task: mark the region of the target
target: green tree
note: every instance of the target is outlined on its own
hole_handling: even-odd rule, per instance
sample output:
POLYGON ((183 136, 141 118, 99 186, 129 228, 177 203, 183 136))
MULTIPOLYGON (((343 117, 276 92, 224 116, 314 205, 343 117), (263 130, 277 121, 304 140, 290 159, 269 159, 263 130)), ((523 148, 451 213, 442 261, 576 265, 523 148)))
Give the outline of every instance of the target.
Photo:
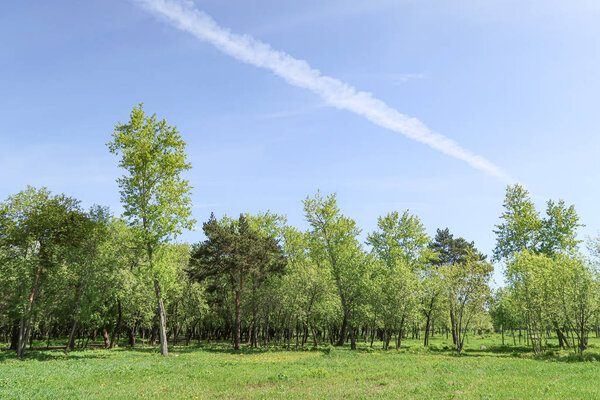
POLYGON ((12 270, 14 274, 11 280, 14 284, 13 314, 19 317, 18 331, 14 332, 18 339, 14 340, 18 356, 22 357, 31 334, 32 322, 35 312, 35 306, 45 282, 51 281, 57 284, 62 284, 62 279, 52 280, 66 260, 73 254, 73 250, 80 246, 83 239, 81 227, 87 217, 81 209, 77 200, 63 195, 53 195, 45 188, 37 189, 29 186, 27 189, 9 198, 1 207, 0 230, 0 247, 7 249, 10 254, 8 258, 13 264, 12 270))
POLYGON ((577 229, 583 225, 579 223, 579 217, 575 209, 574 205, 567 206, 563 199, 556 202, 549 200, 547 202, 546 215, 548 216, 541 221, 541 229, 539 237, 539 241, 538 252, 553 257, 559 254, 563 254, 572 253, 577 247, 581 241, 576 239, 577 233, 577 229))
POLYGON ((335 193, 323 199, 318 192, 313 198, 308 197, 304 202, 304 209, 306 218, 311 226, 310 234, 310 255, 315 262, 329 269, 338 290, 343 320, 337 345, 344 345, 348 331, 350 332, 351 348, 356 349, 356 333, 354 324, 358 321, 362 304, 366 302, 366 284, 369 277, 369 269, 370 263, 357 238, 360 232, 356 225, 355 221, 344 216, 338 208, 335 193))
MULTIPOLYGON (((401 214, 397 212, 392 212, 383 217, 378 218, 378 230, 368 235, 367 244, 372 246, 374 255, 384 264, 384 268, 379 268, 376 277, 378 283, 375 288, 379 298, 376 302, 376 311, 383 323, 384 341, 384 348, 388 347, 392 331, 397 336, 396 348, 400 347, 405 324, 417 306, 417 298, 414 294, 417 290, 417 271, 422 270, 430 252, 428 248, 429 239, 424 226, 417 216, 411 215, 407 209, 401 214)), ((427 345, 431 311, 427 315, 425 343, 427 345)))
POLYGON ((91 208, 86 218, 80 220, 80 223, 71 229, 79 229, 78 235, 82 238, 81 245, 75 248, 71 257, 69 278, 70 282, 74 289, 74 293, 73 322, 65 349, 65 355, 73 347, 76 330, 79 321, 83 298, 87 293, 88 288, 90 284, 94 284, 97 272, 100 266, 98 262, 100 249, 103 243, 108 240, 110 215, 108 209, 102 207, 96 206, 91 208))
POLYGON ((493 325, 496 330, 500 330, 502 338, 502 345, 505 346, 505 331, 508 329, 513 330, 519 328, 521 323, 513 300, 510 295, 512 293, 506 288, 500 288, 494 292, 490 302, 490 315, 493 325))
POLYGON ((157 120, 156 115, 146 116, 142 104, 134 107, 130 115, 130 121, 126 124, 118 123, 112 136, 113 140, 107 145, 113 154, 120 155, 119 167, 124 168, 127 174, 117 180, 119 185, 125 217, 142 232, 142 239, 150 268, 154 276, 153 280, 158 309, 161 352, 164 356, 168 355, 166 331, 166 316, 160 282, 161 268, 155 265, 154 255, 159 246, 181 233, 182 229, 191 229, 195 222, 191 217, 191 188, 188 181, 180 176, 184 172, 192 167, 186 160, 185 143, 175 127, 168 126, 166 120, 157 120))
POLYGON ((493 230, 497 237, 497 242, 494 252, 494 258, 498 260, 507 259, 513 254, 525 249, 532 249, 537 246, 539 238, 539 233, 542 224, 538 213, 533 202, 529 197, 529 193, 523 186, 516 184, 517 185, 507 187, 505 199, 503 205, 504 210, 501 216, 502 223, 496 226, 497 230, 493 230))
POLYGON ((541 219, 528 192, 522 185, 508 186, 503 206, 504 210, 500 217, 502 221, 494 232, 497 237, 496 246, 494 250, 494 259, 499 260, 509 260, 522 250, 527 250, 553 257, 557 254, 573 252, 580 242, 576 239, 577 229, 581 226, 579 218, 573 205, 569 206, 562 200, 555 202, 551 200, 547 200, 546 217, 541 219))
POLYGON ((263 236, 249 226, 247 217, 242 214, 236 223, 227 219, 218 222, 212 214, 210 220, 203 224, 203 230, 207 238, 205 241, 193 247, 190 262, 189 272, 192 278, 199 281, 203 281, 210 277, 226 277, 229 284, 235 296, 235 315, 233 336, 234 342, 234 349, 240 350, 242 321, 242 298, 249 278, 268 275, 278 273, 284 268, 286 261, 283 251, 277 240, 271 236, 263 236))
POLYGON ((469 251, 463 262, 451 264, 449 264, 442 269, 442 275, 446 289, 452 322, 452 331, 455 332, 456 340, 455 344, 459 353, 463 350, 465 337, 472 322, 480 315, 484 314, 485 310, 484 308, 490 296, 489 280, 493 272, 493 268, 491 263, 485 261, 481 255, 473 251, 469 251))
POLYGON ((561 254, 555 259, 553 277, 556 290, 554 298, 560 316, 570 331, 574 332, 578 343, 577 350, 582 353, 588 346, 588 333, 592 328, 592 317, 597 316, 600 309, 600 287, 596 270, 585 260, 579 257, 561 254))
POLYGON ((371 246, 379 258, 389 267, 402 261, 416 271, 427 258, 429 239, 424 226, 417 216, 411 214, 407 209, 401 214, 396 211, 390 213, 383 217, 378 218, 378 230, 368 235, 367 244, 371 246))
POLYGON ((485 258, 475 247, 473 242, 468 242, 462 238, 454 238, 447 228, 443 230, 438 229, 434 239, 428 247, 436 254, 429 262, 435 267, 432 271, 439 275, 442 280, 449 313, 451 330, 454 344, 458 350, 462 350, 464 337, 462 333, 469 324, 474 313, 479 312, 483 306, 481 302, 485 296, 485 292, 492 269, 491 265, 485 262, 485 258))

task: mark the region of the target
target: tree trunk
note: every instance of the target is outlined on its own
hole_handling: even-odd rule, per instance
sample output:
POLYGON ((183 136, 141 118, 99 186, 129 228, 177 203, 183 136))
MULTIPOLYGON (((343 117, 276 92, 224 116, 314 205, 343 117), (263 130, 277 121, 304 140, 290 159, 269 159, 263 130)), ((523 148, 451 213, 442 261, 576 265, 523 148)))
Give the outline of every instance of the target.
POLYGON ((458 333, 456 327, 456 322, 455 318, 454 311, 451 306, 450 310, 451 328, 453 343, 458 349, 459 344, 458 341, 458 333))
POLYGON ((129 333, 129 344, 131 348, 135 348, 136 344, 137 328, 137 322, 135 322, 133 326, 133 327, 130 328, 129 333))
POLYGON ((562 331, 559 326, 557 322, 553 323, 559 342, 559 347, 563 349, 570 348, 570 345, 567 339, 562 331))
POLYGON ((13 325, 11 333, 11 339, 10 350, 12 350, 16 351, 18 347, 19 339, 19 326, 20 322, 19 319, 17 319, 13 321, 13 325))
POLYGON ((356 333, 354 328, 352 326, 350 329, 351 348, 351 350, 355 350, 357 349, 356 344, 356 333))
POLYGON ((342 324, 342 326, 339 338, 336 344, 336 346, 343 346, 345 342, 347 334, 348 322, 347 314, 348 313, 344 312, 344 316, 342 324))
POLYGON ((120 330, 122 318, 122 309, 121 305, 120 300, 121 299, 117 298, 117 303, 118 317, 115 325, 112 332, 111 337, 110 344, 109 348, 114 348, 116 340, 116 336, 120 330))
POLYGON ((103 327, 102 330, 102 334, 104 341, 105 348, 107 348, 107 350, 110 346, 110 337, 107 330, 106 331, 106 327, 103 327))
POLYGON ((426 322, 424 336, 424 346, 428 346, 429 344, 429 337, 430 323, 430 319, 431 313, 427 313, 426 316, 426 322))
POLYGON ((72 325, 69 336, 67 345, 66 346, 64 352, 65 355, 67 355, 70 349, 74 348, 74 340, 77 324, 77 318, 75 318, 72 325))
POLYGON ((31 322, 31 314, 35 297, 37 293, 39 284, 39 280, 41 273, 41 266, 37 268, 29 298, 28 304, 25 312, 22 316, 20 320, 20 324, 18 341, 17 352, 18 357, 23 357, 27 343, 29 338, 31 322))
POLYGON ((240 311, 241 305, 241 290, 236 291, 235 311, 235 315, 234 338, 234 350, 240 350, 241 338, 241 315, 240 311))
POLYGON ((78 321, 79 313, 81 304, 81 300, 83 288, 79 284, 76 290, 76 298, 75 307, 73 313, 73 322, 69 336, 68 342, 64 352, 65 355, 68 354, 69 350, 73 348, 74 342, 74 337, 78 321))
POLYGON ((166 357, 168 354, 168 349, 166 329, 166 314, 163 301, 161 292, 158 280, 155 278, 154 283, 155 292, 157 299, 158 304, 159 324, 160 350, 162 355, 166 357))

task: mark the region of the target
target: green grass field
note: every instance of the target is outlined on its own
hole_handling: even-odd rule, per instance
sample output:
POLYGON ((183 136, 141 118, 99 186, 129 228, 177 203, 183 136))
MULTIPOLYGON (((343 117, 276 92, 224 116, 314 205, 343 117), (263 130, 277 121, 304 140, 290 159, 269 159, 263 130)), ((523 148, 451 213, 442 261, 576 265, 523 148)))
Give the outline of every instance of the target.
POLYGON ((228 345, 208 345, 170 348, 172 356, 163 359, 154 348, 100 350, 96 349, 76 350, 65 357, 60 350, 30 351, 24 360, 18 360, 12 352, 0 351, 0 399, 202 399, 225 398, 260 399, 264 398, 309 399, 337 398, 482 399, 600 399, 600 362, 600 341, 593 339, 587 355, 582 358, 567 352, 552 351, 536 357, 523 347, 501 347, 498 336, 471 339, 465 353, 460 356, 445 348, 448 344, 444 338, 434 338, 431 348, 426 351, 418 341, 407 341, 401 350, 369 350, 363 343, 357 352, 337 348, 327 355, 323 350, 289 351, 280 349, 231 351, 228 345))

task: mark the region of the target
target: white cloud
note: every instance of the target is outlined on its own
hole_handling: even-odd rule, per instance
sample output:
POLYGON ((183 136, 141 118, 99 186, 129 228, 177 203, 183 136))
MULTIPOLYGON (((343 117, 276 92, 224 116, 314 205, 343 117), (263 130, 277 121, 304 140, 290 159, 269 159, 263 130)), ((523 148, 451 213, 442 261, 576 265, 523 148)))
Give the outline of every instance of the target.
POLYGON ((368 92, 361 91, 337 79, 324 75, 318 70, 311 67, 306 61, 296 59, 284 52, 275 50, 268 45, 248 35, 234 34, 229 30, 220 26, 207 14, 195 8, 193 2, 185 0, 136 0, 155 14, 165 19, 180 29, 189 32, 199 39, 210 43, 224 53, 249 64, 269 70, 292 85, 310 90, 319 96, 328 104, 337 108, 347 110, 366 118, 375 124, 427 145, 445 154, 463 161, 475 168, 508 183, 513 181, 503 170, 485 158, 467 150, 451 139, 432 131, 418 119, 409 117, 392 108, 368 92))

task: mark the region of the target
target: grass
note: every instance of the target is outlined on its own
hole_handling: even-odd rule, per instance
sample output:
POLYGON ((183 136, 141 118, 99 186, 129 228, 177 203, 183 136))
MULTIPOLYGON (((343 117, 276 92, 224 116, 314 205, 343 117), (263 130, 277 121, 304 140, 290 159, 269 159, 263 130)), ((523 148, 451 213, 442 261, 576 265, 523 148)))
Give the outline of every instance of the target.
POLYGON ((12 352, 0 351, 0 399, 203 399, 226 398, 258 399, 269 398, 294 399, 349 398, 470 399, 599 399, 600 363, 600 340, 593 339, 585 357, 554 349, 536 357, 526 347, 500 346, 498 335, 470 339, 465 352, 460 356, 448 348, 445 338, 435 337, 429 349, 424 349, 420 341, 407 341, 401 350, 371 350, 362 342, 358 352, 336 348, 328 354, 322 350, 288 351, 279 349, 255 350, 247 348, 235 353, 225 344, 170 348, 172 357, 162 358, 155 348, 130 349, 126 348, 76 350, 65 357, 60 350, 30 351, 24 360, 17 360, 12 352))

